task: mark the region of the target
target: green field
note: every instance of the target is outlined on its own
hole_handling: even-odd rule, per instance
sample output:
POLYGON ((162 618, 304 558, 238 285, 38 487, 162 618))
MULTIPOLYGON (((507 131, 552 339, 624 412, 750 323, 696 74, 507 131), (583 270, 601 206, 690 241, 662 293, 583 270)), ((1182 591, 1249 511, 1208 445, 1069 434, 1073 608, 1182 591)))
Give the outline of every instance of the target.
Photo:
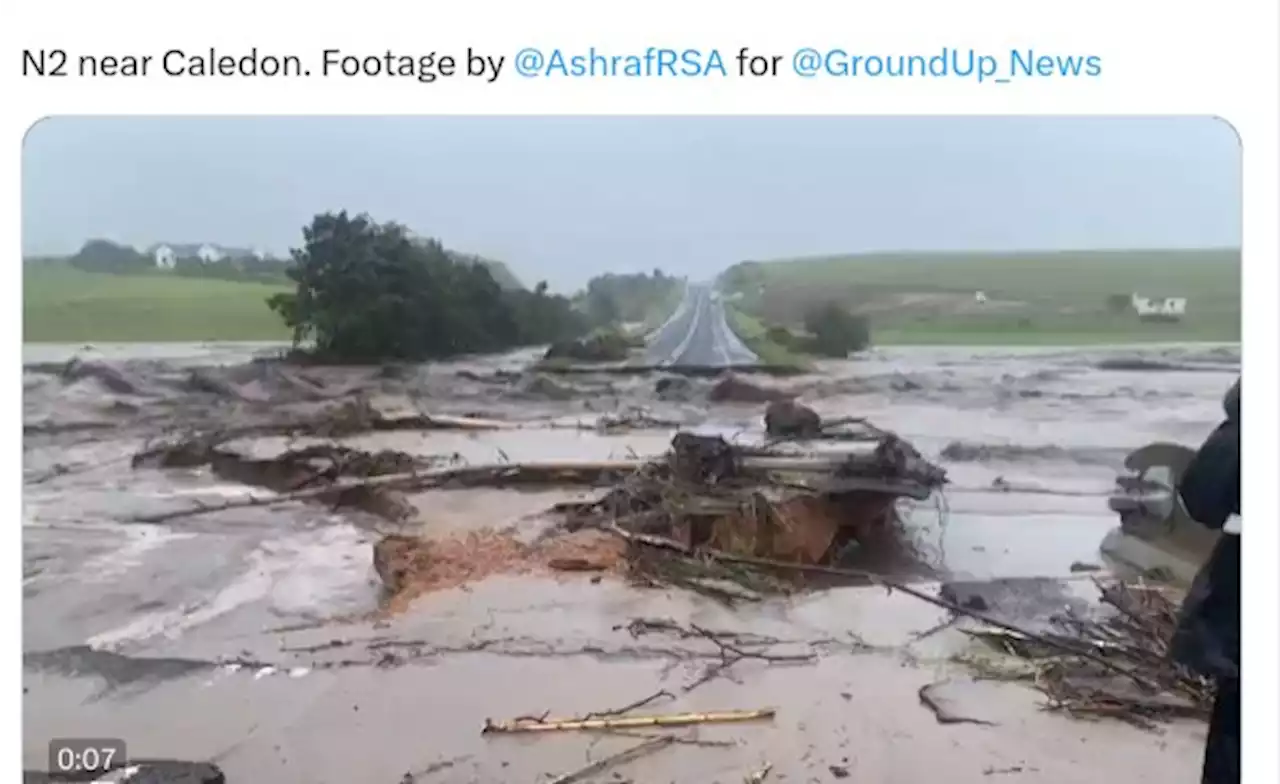
POLYGON ((161 273, 138 275, 118 275, 84 272, 59 262, 45 261, 23 264, 23 318, 25 342, 165 342, 267 340, 286 340, 290 337, 279 318, 265 304, 266 297, 286 288, 270 284, 178 277, 161 273))
POLYGON ((729 327, 746 346, 751 349, 765 365, 787 366, 803 369, 810 367, 808 360, 801 355, 771 340, 767 335, 768 327, 757 318, 736 307, 727 306, 724 310, 729 327))
POLYGON ((1239 341, 1241 305, 1240 252, 1234 249, 1203 250, 1089 251, 1002 253, 885 253, 740 263, 721 278, 721 287, 736 300, 736 305, 765 323, 796 327, 809 307, 833 299, 870 318, 875 344, 1075 344, 1153 341, 1239 341), (1107 298, 1135 293, 1149 297, 1186 297, 1187 314, 1177 323, 1141 322, 1133 311, 1114 312, 1107 298), (984 292, 987 301, 977 302, 976 292, 984 292))

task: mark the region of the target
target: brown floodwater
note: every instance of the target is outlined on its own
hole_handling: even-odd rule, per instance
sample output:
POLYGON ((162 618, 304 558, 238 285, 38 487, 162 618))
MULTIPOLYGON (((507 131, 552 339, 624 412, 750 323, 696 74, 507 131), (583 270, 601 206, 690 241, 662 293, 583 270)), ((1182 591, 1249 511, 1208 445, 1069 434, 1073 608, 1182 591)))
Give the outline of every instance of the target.
MULTIPOLYGON (((616 769, 627 781, 738 782, 770 762, 770 781, 989 781, 1006 775, 1043 782, 1092 782, 1102 776, 1161 782, 1195 775, 1204 728, 1180 723, 1157 735, 1114 723, 1090 724, 1040 710, 1038 692, 1009 683, 968 684, 955 699, 960 708, 991 724, 940 724, 918 699, 919 687, 968 672, 951 660, 974 644, 953 628, 916 639, 943 620, 940 611, 908 596, 876 589, 837 589, 730 610, 697 595, 633 588, 610 576, 502 574, 425 595, 397 617, 368 620, 380 593, 370 554, 384 521, 313 506, 240 509, 146 525, 133 518, 182 505, 262 493, 195 471, 131 470, 128 459, 146 439, 197 411, 237 412, 236 404, 207 400, 184 386, 190 367, 243 363, 263 345, 95 347, 145 387, 139 395, 114 392, 88 379, 66 385, 53 371, 78 347, 26 347, 24 382, 24 767, 43 767, 50 736, 121 735, 136 755, 215 760, 233 781, 396 783, 408 772, 420 782, 545 781, 640 740, 557 732, 528 737, 479 734, 484 720, 535 714, 571 715, 620 707, 664 688, 678 697, 650 706, 655 712, 777 708, 773 720, 698 729, 699 739, 736 741, 730 748, 680 744, 616 769), (638 616, 771 636, 815 657, 802 665, 744 661, 685 695, 680 691, 718 660, 714 646, 617 629, 638 616)), ((814 376, 785 381, 826 416, 863 416, 908 438, 948 470, 952 485, 941 499, 913 506, 909 516, 921 547, 939 570, 956 579, 1036 578, 1087 594, 1070 565, 1099 562, 1098 544, 1114 523, 1105 500, 1125 453, 1152 440, 1198 443, 1220 418, 1220 397, 1238 373, 1238 347, 1189 346, 1097 349, 901 349, 823 366, 814 376), (1113 359, 1147 359, 1144 369, 1117 369, 1113 359)), ((661 419, 740 439, 760 437, 760 406, 708 406, 699 389, 683 403, 656 400, 651 379, 577 378, 534 384, 513 377, 532 354, 437 365, 377 384, 431 412, 484 414, 521 425, 495 432, 395 432, 358 436, 345 442, 362 449, 394 449, 467 463, 603 459, 660 453, 675 431, 651 429, 607 436, 584 428, 600 417, 640 408, 661 419)), ((409 531, 442 538, 489 530, 532 538, 547 525, 541 511, 580 492, 464 490, 416 494, 409 531)), ((283 439, 257 439, 247 447, 266 454, 284 448, 283 439)))

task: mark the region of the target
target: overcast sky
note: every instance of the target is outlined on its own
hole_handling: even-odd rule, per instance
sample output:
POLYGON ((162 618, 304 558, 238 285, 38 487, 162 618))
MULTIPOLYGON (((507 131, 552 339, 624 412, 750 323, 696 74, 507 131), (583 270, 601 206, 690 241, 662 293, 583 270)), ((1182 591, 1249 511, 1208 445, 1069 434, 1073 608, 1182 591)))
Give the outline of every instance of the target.
POLYGON ((343 209, 401 222, 454 248, 505 260, 527 284, 544 278, 560 289, 575 286, 597 272, 663 269, 704 279, 740 260, 876 250, 950 250, 1234 246, 1240 244, 1240 150, 1231 128, 1212 119, 923 118, 58 118, 41 121, 27 136, 23 165, 24 253, 72 253, 86 238, 103 237, 144 247, 158 241, 254 246, 281 253, 301 242, 301 228, 316 212, 343 209))

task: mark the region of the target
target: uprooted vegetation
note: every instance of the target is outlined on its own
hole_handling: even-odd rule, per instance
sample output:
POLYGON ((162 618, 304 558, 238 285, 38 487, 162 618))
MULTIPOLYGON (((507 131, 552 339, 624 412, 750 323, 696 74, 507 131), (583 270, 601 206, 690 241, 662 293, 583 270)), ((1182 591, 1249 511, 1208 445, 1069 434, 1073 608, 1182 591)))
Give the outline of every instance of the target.
POLYGON ((667 455, 643 459, 460 466, 446 458, 424 458, 388 450, 372 454, 334 443, 289 447, 271 457, 252 456, 233 446, 234 439, 261 434, 330 436, 370 429, 413 426, 475 428, 501 425, 466 419, 391 419, 353 403, 330 410, 331 420, 224 429, 184 435, 144 449, 135 458, 134 467, 208 467, 220 477, 271 490, 274 494, 233 499, 218 505, 178 509, 148 518, 151 522, 236 508, 306 501, 359 508, 393 523, 405 523, 416 514, 409 495, 460 488, 566 487, 597 488, 600 496, 546 510, 559 524, 531 545, 502 534, 475 534, 451 557, 448 545, 430 537, 390 536, 379 545, 377 558, 393 595, 441 583, 437 575, 416 579, 407 571, 436 569, 442 562, 467 560, 458 553, 472 552, 481 564, 491 552, 494 570, 531 559, 558 570, 621 571, 642 582, 680 585, 727 599, 735 590, 715 583, 735 583, 740 598, 795 589, 809 572, 786 569, 788 565, 820 567, 878 559, 920 565, 895 503, 901 498, 924 500, 946 483, 945 473, 898 437, 882 431, 866 432, 862 441, 829 452, 806 450, 795 445, 737 446, 717 437, 678 432, 667 455))
POLYGON ((1096 582, 1102 606, 1087 614, 1067 610, 1051 617, 1052 631, 1036 633, 1006 623, 967 632, 1000 652, 1030 664, 1016 675, 987 672, 987 677, 1027 678, 1048 697, 1047 708, 1084 719, 1114 718, 1148 729, 1158 721, 1179 718, 1208 719, 1214 696, 1212 681, 1186 670, 1174 661, 1168 652, 1177 623, 1181 596, 1171 587, 1113 580, 1096 582))

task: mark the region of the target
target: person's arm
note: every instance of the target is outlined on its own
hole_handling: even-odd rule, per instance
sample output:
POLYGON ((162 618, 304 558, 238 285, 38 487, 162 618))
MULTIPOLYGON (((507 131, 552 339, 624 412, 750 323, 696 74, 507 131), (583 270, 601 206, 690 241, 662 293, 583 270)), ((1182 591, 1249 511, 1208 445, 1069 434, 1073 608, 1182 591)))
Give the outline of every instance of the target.
POLYGON ((1181 477, 1178 490, 1185 509, 1192 518, 1211 529, 1221 529, 1229 517, 1239 511, 1239 476, 1240 454, 1239 429, 1236 421, 1225 421, 1204 442, 1181 477))

